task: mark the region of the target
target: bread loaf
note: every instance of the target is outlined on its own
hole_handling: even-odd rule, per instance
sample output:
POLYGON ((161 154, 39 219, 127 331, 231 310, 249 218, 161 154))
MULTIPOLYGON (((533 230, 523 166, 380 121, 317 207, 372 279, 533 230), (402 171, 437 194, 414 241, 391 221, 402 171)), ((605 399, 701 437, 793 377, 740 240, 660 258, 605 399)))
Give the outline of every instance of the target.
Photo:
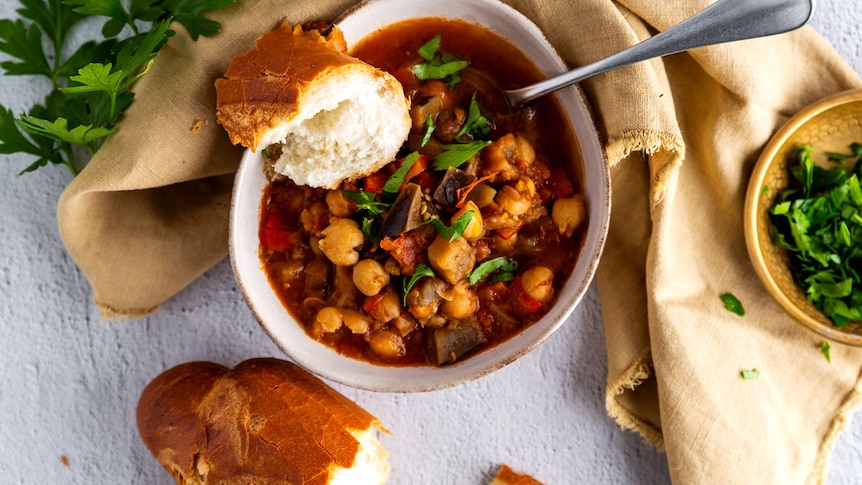
POLYGON ((286 361, 275 359, 254 359, 243 362, 231 369, 209 362, 192 362, 169 369, 154 379, 143 391, 137 407, 137 424, 144 442, 156 458, 174 477, 179 485, 247 485, 327 484, 354 485, 387 483, 389 472, 387 453, 375 436, 382 426, 375 417, 315 377, 286 361))
POLYGON ((335 189, 343 179, 356 179, 372 173, 393 160, 409 134, 411 124, 408 101, 399 82, 391 75, 347 54, 345 40, 336 26, 325 37, 317 30, 307 30, 284 23, 279 28, 260 36, 254 49, 233 59, 223 78, 216 79, 218 121, 228 133, 232 142, 257 151, 278 144, 274 169, 301 185, 335 189))

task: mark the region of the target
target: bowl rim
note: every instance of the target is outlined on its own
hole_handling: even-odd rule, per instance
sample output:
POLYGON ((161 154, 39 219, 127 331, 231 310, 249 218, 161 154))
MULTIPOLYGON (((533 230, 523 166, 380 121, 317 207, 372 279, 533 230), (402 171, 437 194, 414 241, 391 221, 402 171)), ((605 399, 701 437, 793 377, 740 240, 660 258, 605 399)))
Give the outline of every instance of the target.
MULTIPOLYGON (((315 361, 326 359, 316 356, 312 359, 298 353, 279 336, 279 329, 264 317, 265 305, 260 305, 251 296, 246 273, 254 268, 261 274, 259 255, 255 249, 253 256, 258 264, 252 264, 248 255, 237 255, 239 218, 237 212, 238 201, 245 196, 246 178, 253 174, 250 167, 261 157, 247 149, 237 172, 231 203, 229 237, 229 251, 232 268, 239 288, 254 317, 270 338, 288 358, 312 373, 329 380, 355 388, 381 392, 423 392, 448 388, 478 379, 506 366, 539 346, 566 322, 589 288, 596 273, 609 228, 611 200, 610 170, 600 129, 593 111, 582 90, 575 85, 554 94, 566 116, 582 159, 581 175, 585 190, 589 173, 595 183, 586 190, 589 224, 575 267, 565 284, 560 297, 546 316, 509 339, 468 359, 444 367, 424 366, 380 366, 341 355, 326 346, 313 341, 300 329, 307 341, 314 344, 316 353, 331 354, 328 358, 338 360, 339 366, 320 366, 315 361), (539 325, 546 318, 551 323, 539 325)), ((556 50, 534 23, 514 8, 494 0, 474 0, 468 3, 457 0, 438 0, 430 3, 417 0, 413 3, 420 12, 394 21, 423 17, 441 17, 461 19, 477 23, 482 21, 460 13, 464 9, 486 9, 496 21, 515 22, 520 35, 528 35, 531 43, 539 46, 545 59, 541 63, 524 51, 547 76, 569 69, 556 50), (540 66, 543 62, 553 64, 552 68, 540 66)), ((367 7, 382 8, 412 4, 403 0, 366 0, 351 8, 337 20, 340 25, 367 7)), ((260 198, 258 194, 254 204, 259 214, 260 198)), ((504 34, 486 24, 482 24, 505 38, 504 34)), ((366 26, 365 36, 377 29, 366 26)), ((523 52, 524 47, 508 39, 523 52)), ((290 316, 290 324, 299 327, 290 316)))
POLYGON ((862 336, 841 331, 837 327, 827 325, 812 317, 796 305, 792 301, 777 283, 765 260, 757 230, 762 213, 759 211, 762 186, 771 164, 785 143, 790 138, 804 125, 821 114, 842 105, 855 102, 862 102, 862 89, 853 89, 844 91, 825 97, 806 106, 786 121, 773 135, 758 157, 745 194, 744 219, 744 232, 749 257, 757 275, 766 289, 786 313, 805 328, 829 340, 854 346, 862 346, 862 336))

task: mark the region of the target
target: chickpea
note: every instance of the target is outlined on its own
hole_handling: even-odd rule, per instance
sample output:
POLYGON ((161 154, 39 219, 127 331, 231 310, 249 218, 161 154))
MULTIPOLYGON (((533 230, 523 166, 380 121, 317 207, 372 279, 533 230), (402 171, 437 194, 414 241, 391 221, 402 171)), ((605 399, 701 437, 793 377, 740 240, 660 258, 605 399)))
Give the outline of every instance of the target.
POLYGON ((404 355, 406 349, 402 337, 396 333, 390 330, 381 330, 371 334, 368 342, 371 350, 376 354, 384 358, 396 358, 404 355))
POLYGON ((344 325, 354 334, 364 334, 368 332, 372 322, 371 318, 356 310, 347 308, 341 309, 341 314, 344 325))
POLYGON ((340 310, 334 307, 324 307, 318 311, 315 321, 325 333, 330 333, 337 331, 343 324, 342 314, 340 310))
POLYGON ((558 199, 554 202, 551 215, 552 219, 557 226, 560 234, 570 237, 574 231, 578 228, 585 219, 586 211, 584 198, 582 194, 577 194, 571 197, 558 199))
POLYGON ((496 190, 485 182, 480 182, 470 191, 467 200, 473 202, 477 207, 484 208, 491 204, 496 194, 496 190))
POLYGON ((530 141, 523 135, 510 133, 501 137, 486 148, 483 152, 486 164, 485 169, 487 173, 498 172, 501 180, 516 180, 520 175, 520 168, 532 166, 536 157, 535 150, 530 141))
POLYGON ((315 235, 319 227, 318 225, 320 220, 325 217, 328 217, 329 213, 327 206, 321 202, 314 202, 300 213, 300 220, 305 230, 309 233, 315 235))
POLYGON ((498 192, 495 198, 495 202, 506 212, 514 216, 520 216, 528 211, 532 204, 532 200, 518 192, 515 188, 509 185, 504 185, 498 192))
POLYGON ((319 247, 330 261, 335 265, 344 266, 351 266, 357 263, 359 259, 359 254, 355 248, 364 244, 365 237, 358 224, 351 219, 343 218, 332 218, 329 225, 320 234, 324 237, 318 242, 319 247))
POLYGON ((513 251, 518 240, 518 234, 514 232, 510 237, 506 238, 501 237, 498 233, 493 236, 494 246, 495 250, 499 253, 507 254, 513 251))
POLYGON ((473 211, 472 217, 462 234, 463 237, 469 241, 475 241, 479 239, 484 235, 483 222, 483 218, 481 212, 474 202, 468 201, 463 207, 452 216, 452 220, 454 221, 460 218, 468 211, 473 211))
POLYGON ((450 243, 447 239, 443 238, 438 235, 428 249, 428 256, 429 262, 436 274, 449 283, 454 285, 465 278, 473 268, 475 264, 475 253, 468 243, 463 237, 459 237, 450 243))
POLYGON ((553 285, 554 275, 553 271, 547 267, 539 265, 530 268, 523 273, 521 277, 521 284, 527 294, 534 299, 542 303, 549 301, 553 295, 554 291, 553 285))
POLYGON ((358 262, 354 265, 352 278, 355 286, 366 296, 372 296, 376 295, 385 287, 390 283, 390 276, 385 270, 383 265, 372 259, 365 259, 358 262))
POLYGON ((516 154, 516 161, 521 164, 528 166, 533 164, 536 158, 535 150, 532 144, 526 137, 519 134, 515 134, 516 154))
POLYGON ((390 287, 386 287, 384 292, 373 297, 366 298, 366 305, 363 307, 376 321, 386 323, 402 314, 402 305, 400 296, 390 287), (374 303, 368 306, 369 301, 374 303))
POLYGON ((459 319, 463 319, 475 313, 478 309, 479 304, 477 295, 470 289, 468 285, 462 283, 456 286, 451 299, 443 301, 440 307, 441 311, 452 318, 459 319))
POLYGON ((341 190, 331 190, 326 193, 325 200, 329 211, 333 216, 340 217, 347 217, 354 213, 356 209, 356 203, 344 196, 341 190))

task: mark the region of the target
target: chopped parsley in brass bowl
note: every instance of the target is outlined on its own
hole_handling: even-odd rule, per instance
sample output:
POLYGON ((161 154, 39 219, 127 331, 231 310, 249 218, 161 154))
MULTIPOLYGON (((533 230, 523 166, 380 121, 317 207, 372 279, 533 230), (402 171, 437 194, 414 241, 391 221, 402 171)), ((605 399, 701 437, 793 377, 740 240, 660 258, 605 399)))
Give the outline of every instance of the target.
POLYGON ((785 311, 812 331, 833 341, 862 346, 862 183, 862 90, 842 93, 822 100, 804 109, 788 121, 765 147, 753 172, 746 196, 745 217, 746 240, 751 261, 764 286, 785 311))

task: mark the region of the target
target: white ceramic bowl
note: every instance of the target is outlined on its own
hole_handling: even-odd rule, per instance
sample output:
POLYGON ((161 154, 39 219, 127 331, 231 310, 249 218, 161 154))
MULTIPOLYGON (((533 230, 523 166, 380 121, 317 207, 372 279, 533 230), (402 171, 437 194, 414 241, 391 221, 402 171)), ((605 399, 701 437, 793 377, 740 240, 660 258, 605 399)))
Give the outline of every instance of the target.
MULTIPOLYGON (((607 235, 610 210, 610 186, 608 165, 590 110, 581 91, 575 86, 555 93, 568 117, 577 139, 583 163, 575 172, 583 182, 588 213, 588 228, 579 258, 569 279, 558 294, 558 301, 541 320, 507 341, 462 361, 443 367, 395 367, 379 366, 346 357, 311 339, 287 311, 270 287, 258 255, 258 229, 261 197, 267 181, 261 169, 263 161, 260 155, 247 152, 241 162, 235 182, 230 219, 230 256, 235 276, 250 308, 262 327, 288 357, 307 370, 329 380, 362 389, 390 392, 416 392, 447 388, 484 376, 514 361, 542 343, 565 322, 585 294, 594 275, 607 235)), ((338 23, 349 46, 381 27, 406 19, 431 16, 460 19, 481 24, 507 39, 531 59, 541 71, 550 76, 567 70, 566 65, 536 26, 516 10, 494 0, 370 0, 357 5, 340 18, 338 23)))

